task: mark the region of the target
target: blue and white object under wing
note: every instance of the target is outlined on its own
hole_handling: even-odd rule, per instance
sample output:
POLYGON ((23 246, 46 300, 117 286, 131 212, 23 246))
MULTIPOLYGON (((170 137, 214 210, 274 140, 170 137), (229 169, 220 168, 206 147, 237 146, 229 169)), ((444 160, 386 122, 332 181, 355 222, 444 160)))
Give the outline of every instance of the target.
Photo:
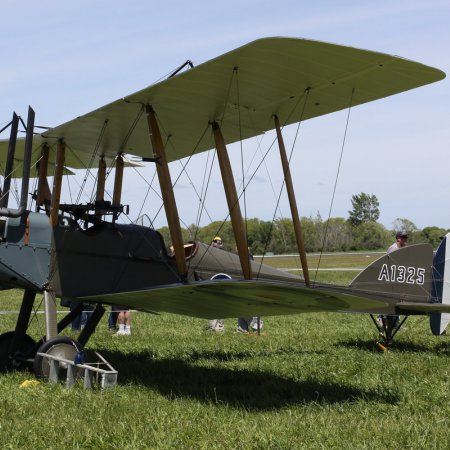
MULTIPOLYGON (((450 305, 450 232, 443 239, 435 254, 433 261, 433 273, 432 300, 436 303, 441 303, 446 305, 450 305)), ((430 313, 430 328, 434 335, 441 335, 445 333, 446 329, 450 322, 450 313, 430 313)))

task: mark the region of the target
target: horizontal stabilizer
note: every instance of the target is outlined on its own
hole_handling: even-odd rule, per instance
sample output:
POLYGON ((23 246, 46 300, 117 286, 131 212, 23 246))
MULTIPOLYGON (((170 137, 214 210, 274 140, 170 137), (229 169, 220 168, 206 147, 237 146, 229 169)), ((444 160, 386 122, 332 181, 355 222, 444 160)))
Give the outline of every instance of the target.
POLYGON ((294 284, 258 281, 216 280, 169 286, 140 291, 106 294, 79 298, 85 302, 99 302, 108 304, 123 305, 139 310, 165 312, 209 319, 220 317, 227 318, 262 316, 287 315, 312 312, 362 312, 368 309, 378 309, 387 306, 384 302, 342 293, 301 287, 294 284))
POLYGON ((409 302, 403 302, 397 305, 396 309, 399 314, 403 314, 407 315, 416 312, 429 313, 438 314, 441 312, 447 314, 440 314, 447 316, 450 311, 450 305, 446 305, 438 303, 431 303, 409 302))

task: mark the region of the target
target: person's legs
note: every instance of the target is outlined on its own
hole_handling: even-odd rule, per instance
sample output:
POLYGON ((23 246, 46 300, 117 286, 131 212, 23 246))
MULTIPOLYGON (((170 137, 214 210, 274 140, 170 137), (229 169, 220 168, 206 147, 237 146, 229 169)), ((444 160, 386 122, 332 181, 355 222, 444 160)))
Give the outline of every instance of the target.
MULTIPOLYGON (((71 323, 71 327, 72 331, 80 331, 81 327, 81 320, 82 314, 79 314, 73 319, 71 323)), ((79 304, 80 303, 75 302, 71 302, 70 307, 70 311, 74 311, 75 309, 79 304)))
POLYGON ((224 319, 214 319, 208 321, 208 331, 210 331, 219 332, 224 331, 225 326, 224 319))
POLYGON ((238 318, 238 320, 237 324, 238 324, 236 332, 246 333, 249 332, 249 325, 252 320, 252 318, 251 317, 248 317, 244 318, 238 318))
POLYGON ((115 334, 120 335, 131 335, 131 312, 127 309, 121 306, 118 312, 117 320, 119 327, 119 331, 115 334))
POLYGON ((251 330, 256 331, 261 330, 263 327, 263 321, 260 317, 256 316, 257 317, 253 317, 250 323, 250 326, 251 330))
POLYGON ((124 318, 125 330, 124 334, 127 335, 131 335, 131 312, 129 311, 124 311, 124 318))
POLYGON ((80 324, 83 329, 86 324, 87 320, 89 319, 92 314, 94 307, 90 305, 85 305, 83 309, 83 311, 81 315, 81 322, 80 324))
POLYGON ((117 321, 119 328, 117 335, 124 335, 125 331, 125 311, 122 310, 118 311, 117 320, 117 321))
POLYGON ((108 318, 108 329, 111 331, 116 331, 117 323, 118 313, 116 309, 116 306, 112 306, 108 318))

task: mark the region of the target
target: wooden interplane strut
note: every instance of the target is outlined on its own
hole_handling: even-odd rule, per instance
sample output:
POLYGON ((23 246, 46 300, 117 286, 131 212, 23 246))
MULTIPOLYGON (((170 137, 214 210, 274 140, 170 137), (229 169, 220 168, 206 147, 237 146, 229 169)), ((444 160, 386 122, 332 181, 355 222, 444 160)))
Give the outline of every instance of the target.
POLYGON ((49 209, 48 203, 45 202, 51 202, 51 196, 50 189, 48 184, 47 177, 49 157, 49 147, 47 143, 44 143, 41 148, 41 157, 38 166, 38 185, 36 199, 36 204, 37 212, 39 207, 45 205, 46 212, 48 213, 49 209))
POLYGON ((216 121, 212 125, 219 164, 220 168, 230 216, 238 253, 244 277, 247 281, 253 278, 251 269, 247 239, 244 225, 236 189, 235 182, 229 158, 224 139, 219 126, 216 121))
POLYGON ((172 243, 174 249, 177 266, 180 276, 184 279, 187 275, 187 270, 184 251, 184 246, 178 212, 174 194, 165 150, 156 118, 155 112, 151 106, 147 104, 146 110, 149 132, 154 155, 157 162, 156 167, 169 229, 172 243))
MULTIPOLYGON (((105 187, 106 179, 106 163, 103 156, 102 156, 99 161, 97 180, 96 201, 97 202, 103 202, 104 200, 105 187)), ((102 217, 102 213, 98 210, 95 215, 98 217, 102 217)))
POLYGON ((53 184, 51 199, 50 218, 50 222, 52 226, 58 226, 58 221, 60 199, 62 184, 62 179, 64 168, 65 156, 65 152, 66 144, 61 138, 58 142, 57 146, 53 184))
POLYGON ((310 281, 306 255, 300 219, 299 215, 290 171, 289 162, 287 157, 283 138, 278 117, 274 115, 274 119, 280 155, 289 202, 298 251, 300 256, 301 263, 306 286, 310 287, 310 281))
POLYGON ((105 186, 106 178, 106 163, 104 159, 104 157, 100 157, 99 164, 97 180, 96 201, 103 201, 104 199, 105 186))
POLYGON ((113 199, 113 205, 119 206, 121 202, 122 189, 123 183, 123 178, 124 164, 123 157, 120 153, 116 159, 116 167, 114 184, 113 199))

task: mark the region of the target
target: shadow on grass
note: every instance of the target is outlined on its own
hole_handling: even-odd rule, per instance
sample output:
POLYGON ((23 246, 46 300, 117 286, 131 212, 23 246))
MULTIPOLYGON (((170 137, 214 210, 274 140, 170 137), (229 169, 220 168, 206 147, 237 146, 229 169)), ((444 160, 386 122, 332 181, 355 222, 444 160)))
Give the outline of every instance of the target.
POLYGON ((382 403, 397 404, 400 398, 391 392, 380 390, 366 390, 348 385, 310 379, 298 381, 281 377, 268 372, 239 370, 222 367, 200 367, 177 358, 156 359, 152 353, 146 352, 127 354, 100 349, 100 353, 118 370, 120 384, 133 383, 142 385, 158 391, 168 398, 191 398, 208 404, 222 404, 247 410, 261 411, 278 409, 291 405, 317 403, 322 404, 330 404, 354 402, 361 400, 382 403))
MULTIPOLYGON (((393 344, 388 348, 394 352, 402 352, 425 353, 443 353, 443 351, 438 349, 438 347, 434 348, 429 346, 423 345, 407 342, 398 341, 394 340, 393 344)), ((333 345, 339 347, 344 347, 352 349, 356 349, 378 353, 380 352, 376 345, 376 340, 365 340, 351 339, 353 340, 341 341, 333 345)))
POLYGON ((193 351, 189 356, 190 361, 208 360, 213 361, 219 361, 223 362, 230 361, 243 360, 249 358, 259 358, 269 356, 279 355, 300 356, 304 356, 308 354, 322 354, 326 352, 322 351, 302 351, 291 349, 286 350, 282 349, 274 350, 267 351, 263 350, 259 351, 233 351, 227 352, 218 350, 214 351, 209 351, 205 350, 201 351, 193 351))

